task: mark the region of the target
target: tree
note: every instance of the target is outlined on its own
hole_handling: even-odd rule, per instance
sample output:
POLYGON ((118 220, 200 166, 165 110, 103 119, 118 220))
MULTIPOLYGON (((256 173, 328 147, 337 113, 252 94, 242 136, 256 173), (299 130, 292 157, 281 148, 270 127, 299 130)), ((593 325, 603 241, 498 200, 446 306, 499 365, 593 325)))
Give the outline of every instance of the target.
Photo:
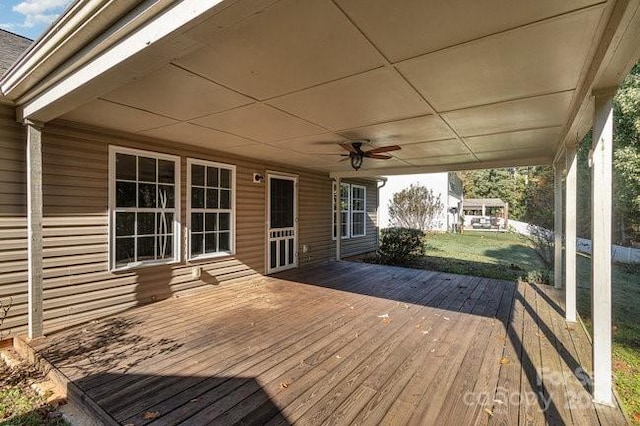
MULTIPOLYGON (((635 65, 618 90, 613 100, 614 112, 614 124, 613 183, 614 187, 613 198, 614 221, 613 234, 614 242, 625 244, 640 238, 640 63, 635 65)), ((588 165, 588 158, 592 143, 592 136, 590 131, 581 141, 578 151, 578 217, 577 226, 578 236, 590 239, 591 225, 591 172, 588 165)))
POLYGON ((614 179, 614 212, 615 228, 614 237, 618 242, 626 244, 640 235, 640 62, 634 67, 619 88, 614 98, 614 119, 615 127, 613 165, 614 179))
POLYGON ((394 194, 389 209, 390 222, 393 227, 416 229, 423 231, 431 229, 435 218, 442 210, 444 206, 440 199, 440 195, 435 196, 432 190, 418 184, 412 184, 410 187, 394 194))
POLYGON ((524 213, 522 201, 527 179, 528 168, 512 168, 508 169, 489 169, 469 171, 462 173, 464 185, 464 197, 468 199, 471 198, 499 198, 508 203, 509 203, 509 217, 515 219, 521 219, 524 213))
POLYGON ((552 167, 546 166, 528 167, 528 174, 527 185, 525 189, 522 202, 523 211, 522 218, 524 221, 545 229, 553 229, 554 195, 554 172, 552 167))

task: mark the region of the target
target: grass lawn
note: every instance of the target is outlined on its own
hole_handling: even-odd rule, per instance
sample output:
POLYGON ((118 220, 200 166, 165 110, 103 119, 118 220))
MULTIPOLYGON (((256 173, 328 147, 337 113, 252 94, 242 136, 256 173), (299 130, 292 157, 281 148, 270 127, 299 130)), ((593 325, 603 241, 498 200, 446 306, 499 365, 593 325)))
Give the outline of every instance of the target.
MULTIPOLYGON (((526 239, 516 234, 487 232, 467 232, 463 234, 432 234, 427 236, 426 256, 411 260, 406 266, 439 271, 492 278, 514 280, 523 277, 535 278, 539 276, 539 271, 544 271, 544 266, 526 239)), ((614 367, 616 388, 621 398, 625 409, 634 424, 640 425, 640 266, 630 268, 619 265, 613 265, 613 275, 614 367)), ((590 327, 589 321, 591 308, 590 289, 590 258, 578 256, 577 268, 578 274, 578 310, 587 327, 590 327)))
POLYGON ((37 394, 30 386, 34 381, 42 380, 42 374, 34 367, 27 365, 22 365, 10 367, 0 358, 0 426, 63 426, 68 425, 60 416, 59 412, 53 406, 46 404, 43 398, 37 394))
POLYGON ((449 233, 431 234, 427 236, 426 256, 417 260, 422 268, 460 274, 482 276, 490 278, 513 280, 535 273, 542 273, 546 272, 543 264, 529 244, 528 240, 516 234, 504 233, 471 231, 463 234, 453 234, 449 233))
MULTIPOLYGON (((614 329, 613 341, 614 365, 616 388, 622 400, 628 414, 634 424, 640 425, 640 265, 631 268, 620 265, 614 265, 612 275, 613 319, 614 329)), ((591 264, 590 259, 578 255, 577 271, 578 277, 578 310, 587 327, 590 328, 590 317, 591 309, 590 286, 591 264)))

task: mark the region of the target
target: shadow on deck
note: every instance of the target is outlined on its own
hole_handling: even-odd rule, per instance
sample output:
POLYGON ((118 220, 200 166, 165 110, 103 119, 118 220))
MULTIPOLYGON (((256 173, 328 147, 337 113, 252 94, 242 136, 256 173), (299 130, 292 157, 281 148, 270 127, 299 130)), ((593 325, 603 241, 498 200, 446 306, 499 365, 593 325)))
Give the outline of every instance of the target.
POLYGON ((59 332, 29 345, 59 372, 73 394, 106 423, 121 424, 354 424, 625 424, 620 409, 593 405, 589 392, 590 346, 582 328, 565 325, 557 292, 550 288, 497 280, 367 264, 337 262, 215 288, 139 308, 114 317, 59 332))

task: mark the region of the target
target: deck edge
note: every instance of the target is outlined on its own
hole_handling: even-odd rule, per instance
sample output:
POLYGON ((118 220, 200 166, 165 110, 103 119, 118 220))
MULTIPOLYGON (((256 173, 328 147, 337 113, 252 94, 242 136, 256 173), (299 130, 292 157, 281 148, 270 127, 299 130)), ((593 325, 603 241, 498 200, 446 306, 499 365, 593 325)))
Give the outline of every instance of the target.
POLYGON ((67 403, 88 417, 95 420, 101 424, 112 426, 120 425, 117 421, 104 410, 65 375, 32 347, 25 336, 20 335, 13 338, 13 347, 20 356, 28 362, 34 365, 45 374, 47 378, 53 382, 67 399, 67 403))

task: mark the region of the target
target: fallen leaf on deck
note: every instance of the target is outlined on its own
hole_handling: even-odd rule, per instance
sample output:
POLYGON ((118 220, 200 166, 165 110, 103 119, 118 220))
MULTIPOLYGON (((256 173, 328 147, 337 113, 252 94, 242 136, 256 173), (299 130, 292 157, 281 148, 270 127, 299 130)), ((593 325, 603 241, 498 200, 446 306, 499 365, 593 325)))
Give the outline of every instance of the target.
POLYGON ((493 411, 487 408, 484 409, 484 410, 489 416, 493 416, 493 411))
POLYGON ((147 411, 142 415, 143 419, 148 420, 152 420, 157 418, 161 415, 160 414, 159 412, 153 412, 147 411))
POLYGON ((192 399, 191 398, 190 402, 194 403, 198 401, 198 399, 196 398, 192 399))
POLYGON ((280 382, 280 387, 284 389, 288 388, 288 384, 284 382, 282 382, 281 384, 280 382))
POLYGON ((499 404, 505 404, 504 401, 498 399, 494 399, 493 402, 499 404))
POLYGON ((443 317, 444 320, 448 321, 451 319, 448 317, 443 317))
POLYGON ((337 360, 338 359, 339 359, 343 358, 339 355, 336 355, 337 360))
POLYGON ((381 321, 385 324, 387 324, 391 322, 392 321, 388 318, 385 318, 381 321))
POLYGON ((389 314, 387 313, 381 315, 379 315, 378 318, 389 318, 389 314))
POLYGON ((420 324, 416 324, 414 327, 415 329, 419 329, 421 327, 420 324))
POLYGON ((502 357, 500 360, 500 364, 505 365, 510 363, 510 361, 508 357, 502 357))

